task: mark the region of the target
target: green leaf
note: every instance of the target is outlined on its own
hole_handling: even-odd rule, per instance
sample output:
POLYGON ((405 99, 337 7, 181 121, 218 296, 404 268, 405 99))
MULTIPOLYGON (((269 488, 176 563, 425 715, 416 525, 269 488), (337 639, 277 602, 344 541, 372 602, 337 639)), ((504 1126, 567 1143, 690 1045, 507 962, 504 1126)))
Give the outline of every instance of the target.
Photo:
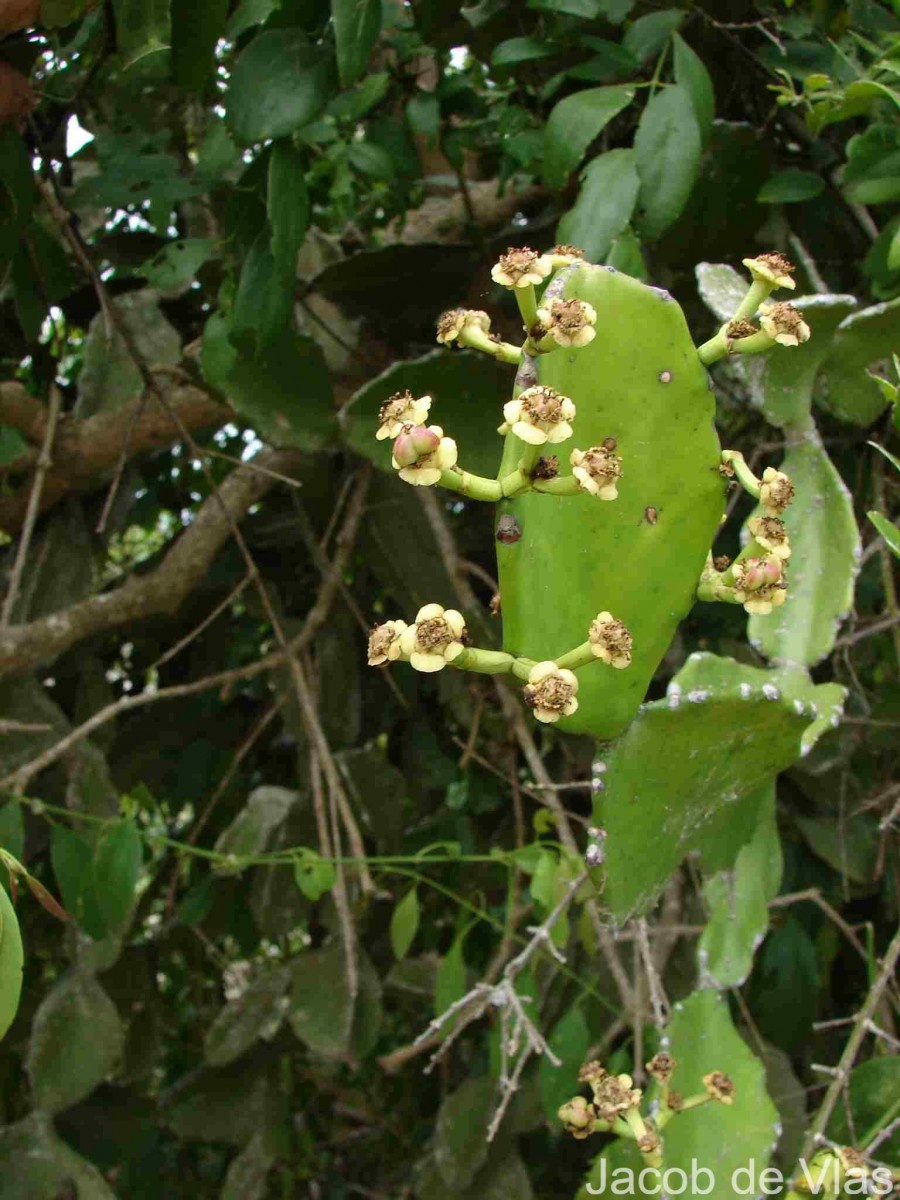
POLYGON ((268 189, 268 214, 271 231, 271 248, 276 276, 285 283, 292 297, 297 275, 297 258, 309 225, 310 207, 303 156, 295 150, 289 141, 277 143, 273 148, 269 164, 268 189))
MULTIPOLYGON (((606 789, 596 803, 593 823, 607 829, 607 881, 604 898, 618 921, 651 905, 663 883, 691 849, 704 849, 704 839, 722 823, 730 840, 732 859, 752 834, 758 807, 746 799, 802 754, 801 739, 820 715, 814 703, 830 716, 836 698, 827 685, 817 688, 803 677, 764 671, 709 654, 694 654, 671 683, 667 699, 647 704, 607 755, 606 789)), ((719 856, 712 870, 731 865, 719 856)))
POLYGON ((686 88, 676 85, 664 89, 648 102, 641 117, 634 143, 638 173, 640 178, 639 208, 643 214, 638 226, 642 235, 652 240, 658 238, 677 218, 685 207, 698 173, 701 150, 701 139, 691 97, 686 88))
POLYGON ((641 241, 630 224, 614 239, 606 258, 606 265, 642 281, 647 281, 649 277, 641 246, 641 241))
POLYGON ((21 935, 16 914, 4 884, 0 881, 0 1041, 5 1035, 17 1014, 22 986, 24 957, 21 935))
POLYGON ((551 1122, 555 1121, 559 1107, 574 1095, 577 1090, 578 1071, 586 1060, 592 1037, 580 1005, 576 1004, 558 1021, 548 1040, 549 1047, 561 1062, 558 1067, 545 1056, 541 1058, 538 1073, 540 1093, 545 1115, 551 1122))
POLYGON ((293 312, 296 279, 276 267, 269 228, 264 228, 258 235, 244 260, 231 319, 230 338, 241 353, 238 363, 246 356, 257 355, 269 349, 278 338, 288 334, 293 312))
POLYGON ((730 320, 746 295, 749 283, 743 276, 728 264, 719 263, 699 262, 695 269, 699 293, 704 302, 720 321, 730 320))
POLYGON ((0 806, 0 848, 5 849, 17 859, 22 860, 24 844, 24 819, 21 803, 11 800, 0 806))
POLYGON ((29 450, 28 444, 17 430, 0 425, 0 469, 1 469, 29 450))
POLYGON ((243 1149, 230 1162, 221 1193, 220 1200, 265 1200, 269 1173, 277 1158, 276 1151, 271 1145, 272 1139, 266 1136, 266 1131, 256 1131, 243 1149))
POLYGON ((443 1100, 436 1119, 434 1139, 434 1157, 436 1166, 445 1184, 459 1194, 465 1192, 487 1160, 489 1149, 485 1134, 496 1098, 494 1081, 489 1077, 468 1078, 443 1100))
POLYGON ((796 203, 811 199, 821 194, 825 188, 824 180, 817 173, 791 168, 772 175, 759 191, 756 198, 759 203, 773 204, 778 203, 796 203))
POLYGON ((434 94, 419 91, 407 101, 405 112, 410 129, 414 135, 427 138, 430 144, 434 144, 440 132, 440 102, 434 94))
POLYGON ((35 1107, 47 1113, 56 1113, 72 1106, 92 1092, 113 1070, 121 1053, 124 1037, 122 1022, 114 1004, 94 977, 82 971, 75 971, 64 976, 44 997, 34 1017, 26 1060, 35 1107))
POLYGON ((829 410, 842 419, 861 426, 871 425, 885 408, 885 400, 877 384, 867 372, 867 368, 896 352, 900 341, 900 298, 852 313, 839 326, 820 374, 821 387, 817 397, 829 410))
POLYGON ((324 948, 303 953, 295 958, 292 967, 292 986, 288 1016, 293 1033, 314 1052, 327 1057, 339 1057, 345 1053, 350 1043, 353 1015, 353 1001, 347 988, 345 951, 338 942, 332 942, 324 948))
POLYGON ((716 873, 705 881, 702 893, 710 916, 697 947, 701 986, 711 986, 720 990, 741 985, 750 973, 755 952, 769 925, 768 902, 777 894, 781 881, 783 862, 775 815, 775 781, 770 781, 761 788, 764 795, 760 809, 760 819, 752 838, 739 852, 732 871, 716 873))
POLYGON ((864 204, 875 204, 896 201, 900 196, 900 139, 895 126, 883 123, 875 123, 849 140, 846 147, 847 161, 843 176, 843 192, 849 201, 864 204))
POLYGON ((390 440, 375 440, 380 407, 392 393, 408 388, 415 396, 431 395, 433 403, 429 419, 451 431, 461 448, 462 463, 467 470, 484 475, 494 475, 498 468, 501 450, 496 433, 498 400, 509 387, 509 368, 472 351, 456 352, 440 349, 413 360, 401 361, 363 386, 341 412, 345 441, 354 450, 372 460, 381 470, 392 473, 390 440))
POLYGON ((135 900, 135 892, 142 865, 143 853, 141 838, 133 819, 123 818, 105 827, 102 831, 94 852, 93 872, 95 897, 107 932, 119 932, 129 923, 135 900))
POLYGON ((767 421, 780 427, 795 426, 801 429, 809 422, 816 380, 822 363, 829 352, 832 339, 839 325, 858 305, 854 296, 822 294, 799 298, 795 301, 811 331, 811 338, 799 346, 775 350, 751 361, 747 368, 753 401, 760 406, 767 421))
POLYGON ((226 30, 227 37, 234 42, 244 33, 256 25, 264 23, 279 5, 279 0, 240 0, 229 20, 226 30))
MULTIPOLYGON (((440 962, 436 976, 434 1002, 436 1015, 440 1015, 465 994, 467 986, 467 975, 463 952, 464 942, 470 927, 466 926, 455 938, 447 954, 440 962)), ((450 1029, 452 1024, 444 1027, 450 1029)))
POLYGON ((381 985, 374 968, 365 953, 357 946, 354 950, 358 973, 358 992, 355 1004, 347 986, 345 949, 337 941, 323 948, 298 955, 292 965, 292 983, 288 1019, 295 1035, 315 1053, 327 1058, 338 1058, 350 1054, 362 1055, 368 1052, 376 1038, 381 1019, 381 985))
POLYGON ((549 57, 559 53, 559 48, 541 38, 527 37, 516 37, 505 40, 497 45, 494 49, 491 56, 491 65, 495 68, 512 67, 524 62, 534 61, 549 57))
MULTIPOLYGON (((272 836, 288 816, 297 799, 297 793, 278 786, 262 786, 255 789, 249 796, 246 804, 230 824, 220 835, 215 844, 217 853, 238 859, 251 858, 264 852, 272 836)), ((222 874, 232 873, 241 866, 218 865, 213 869, 222 874)))
POLYGON ((180 87, 199 93, 204 91, 214 71, 216 44, 224 35, 230 0, 171 0, 173 77, 180 87))
POLYGON ((900 528, 891 522, 884 516, 876 511, 868 511, 867 516, 874 525, 894 555, 900 559, 900 528))
POLYGON ((272 1039, 280 1026, 288 1005, 285 995, 290 981, 290 969, 286 966, 280 966, 264 963, 255 973, 239 996, 231 1000, 218 1014, 204 1036, 204 1058, 210 1066, 224 1066, 236 1060, 260 1038, 268 1041, 272 1039))
POLYGON ((41 0, 40 9, 40 23, 49 28, 56 28, 69 25, 82 16, 85 6, 86 0, 41 0))
POLYGON ((781 468, 790 476, 795 488, 795 498, 785 517, 792 545, 788 590, 785 603, 767 617, 755 615, 748 619, 748 637, 771 661, 814 666, 832 651, 840 624, 851 608, 860 552, 860 538, 853 512, 852 498, 817 436, 810 432, 801 443, 789 445, 781 468))
POLYGON ((216 246, 215 240, 207 238, 185 238, 167 244, 150 259, 137 269, 137 273, 143 275, 151 286, 163 292, 181 291, 193 282, 200 267, 212 257, 216 246))
POLYGON ((690 97, 702 143, 706 145, 715 115, 715 97, 713 84, 709 74, 702 60, 676 31, 672 36, 674 51, 674 73, 676 83, 684 88, 690 97))
MULTIPOLYGON (((102 312, 91 320, 83 347, 83 364, 78 380, 77 417, 88 417, 100 412, 120 411, 137 403, 145 392, 143 379, 120 334, 116 332, 109 338, 102 312)), ((181 358, 181 337, 160 311, 158 295, 149 288, 114 298, 112 302, 142 357, 156 368, 176 366, 181 358)))
POLYGON ((91 938, 99 940, 106 936, 106 927, 102 917, 95 890, 92 847, 64 825, 54 824, 51 831, 51 862, 64 908, 91 938))
POLYGON ((51 1115, 34 1111, 23 1120, 0 1128, 0 1176, 4 1181, 4 1200, 35 1200, 39 1197, 63 1197, 74 1194, 78 1200, 117 1200, 100 1171, 65 1144, 56 1133, 51 1115))
POLYGON ((279 29, 260 32, 237 59, 226 98, 227 118, 238 141, 247 144, 288 135, 303 127, 321 112, 332 90, 330 58, 322 47, 311 44, 299 29, 279 29))
POLYGON ((390 924, 390 939, 395 958, 399 960, 405 958, 416 935, 420 920, 420 905, 417 887, 412 887, 396 905, 393 911, 390 924))
POLYGON ((623 39, 623 47, 632 54, 640 64, 662 51, 669 39, 682 23, 686 15, 684 11, 673 8, 669 8, 640 17, 630 25, 623 39))
POLYGON ((115 19, 117 45, 126 67, 149 55, 169 49, 170 43, 170 23, 169 0, 113 0, 113 11, 115 19))
POLYGON ((591 161, 581 175, 581 186, 574 207, 560 219, 557 231, 558 241, 581 246, 590 261, 599 262, 605 259, 614 241, 628 226, 637 199, 640 183, 636 168, 634 151, 629 149, 616 149, 601 155, 591 161))
POLYGON ((863 887, 877 887, 877 869, 881 837, 877 820, 869 814, 856 812, 844 817, 833 815, 819 817, 794 814, 795 822, 812 851, 844 879, 848 879, 863 887))
POLYGON ((745 993, 755 1023, 763 1037, 789 1053, 798 1051, 809 1043, 816 1014, 819 991, 819 971, 815 944, 797 919, 790 913, 783 924, 771 932, 763 944, 745 993))
POLYGON ((336 427, 331 380, 321 349, 312 338, 287 330, 255 358, 244 355, 235 355, 226 378, 226 393, 236 409, 264 440, 275 446, 294 446, 304 449, 319 449, 333 441, 336 427))
POLYGON ((334 23, 339 77, 342 87, 351 86, 364 73, 381 29, 382 17, 382 0, 331 0, 332 19, 334 23))
POLYGON ((315 850, 303 847, 294 861, 294 875, 297 886, 303 895, 314 903, 334 887, 337 877, 336 869, 333 863, 322 858, 315 850))
MULTIPOLYGON (((826 1135, 842 1144, 865 1146, 898 1115, 898 1098, 900 1094, 900 1057, 894 1055, 871 1059, 855 1067, 850 1075, 845 1103, 836 1104, 826 1135), (848 1106, 852 1117, 852 1126, 847 1113, 848 1106)), ((894 1163, 900 1158, 900 1130, 895 1130, 892 1136, 880 1145, 874 1157, 880 1161, 894 1163)))
POLYGON ((192 1069, 160 1096, 160 1109, 166 1126, 186 1141, 216 1142, 243 1147, 257 1132, 271 1121, 272 1106, 275 1100, 272 1077, 255 1055, 240 1058, 226 1067, 192 1069))
POLYGON ((604 0, 528 0, 527 8, 555 12, 573 16, 593 19, 602 14, 604 0))
POLYGON ((585 151, 611 119, 630 104, 634 96, 634 89, 615 86, 583 90, 565 98, 555 105, 547 122, 544 138, 544 178, 549 187, 562 187, 571 171, 577 166, 585 151))

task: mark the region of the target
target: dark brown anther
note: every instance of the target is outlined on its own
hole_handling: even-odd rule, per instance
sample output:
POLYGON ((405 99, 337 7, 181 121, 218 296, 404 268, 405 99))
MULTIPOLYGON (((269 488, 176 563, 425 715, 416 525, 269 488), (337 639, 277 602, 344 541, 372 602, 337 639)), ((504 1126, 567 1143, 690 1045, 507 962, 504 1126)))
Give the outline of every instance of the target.
POLYGON ((646 506, 644 513, 644 517, 648 524, 652 525, 656 525, 658 521, 658 510, 652 506, 646 506))
POLYGON ((540 457, 530 473, 533 480, 549 480, 557 477, 559 472, 559 463, 558 456, 554 456, 540 457))
POLYGON ((510 545, 514 544, 520 540, 522 536, 522 531, 515 517, 510 514, 504 514, 498 518, 495 535, 497 541, 505 545, 510 545))
POLYGON ((603 440, 602 445, 603 449, 609 452, 614 452, 617 447, 617 439, 614 437, 608 437, 603 440))

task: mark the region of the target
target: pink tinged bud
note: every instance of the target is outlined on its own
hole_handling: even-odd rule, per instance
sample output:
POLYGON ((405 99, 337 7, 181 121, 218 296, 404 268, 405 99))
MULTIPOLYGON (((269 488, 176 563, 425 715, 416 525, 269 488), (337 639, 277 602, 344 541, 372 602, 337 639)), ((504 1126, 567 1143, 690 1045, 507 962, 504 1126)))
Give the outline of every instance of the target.
POLYGON ((772 585, 778 583, 782 577, 782 569, 780 561, 776 559, 766 559, 761 561, 761 566, 764 576, 764 585, 772 585))
POLYGON ((393 458, 399 468, 414 466, 421 459, 435 451, 440 443, 440 436, 424 426, 408 426, 395 440, 393 448, 393 458))
POLYGON ((413 442, 411 432, 405 431, 396 438, 393 447, 393 458, 398 467, 406 467, 414 465, 418 460, 419 454, 413 442))
POLYGON ((408 432, 412 446, 415 450, 418 458, 424 457, 434 452, 440 444, 440 436, 425 426, 415 426, 408 432))
POLYGON ((748 559, 744 561, 741 582, 746 589, 755 590, 763 586, 767 581, 764 561, 759 559, 748 559))

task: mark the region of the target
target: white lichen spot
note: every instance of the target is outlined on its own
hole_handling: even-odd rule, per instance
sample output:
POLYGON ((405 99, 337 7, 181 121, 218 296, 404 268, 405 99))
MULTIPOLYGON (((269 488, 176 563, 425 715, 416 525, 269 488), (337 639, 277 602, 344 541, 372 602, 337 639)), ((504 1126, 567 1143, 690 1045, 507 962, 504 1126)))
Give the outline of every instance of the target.
POLYGON ((762 693, 765 698, 771 701, 777 701, 780 697, 780 691, 775 685, 769 684, 764 684, 762 687, 762 693))

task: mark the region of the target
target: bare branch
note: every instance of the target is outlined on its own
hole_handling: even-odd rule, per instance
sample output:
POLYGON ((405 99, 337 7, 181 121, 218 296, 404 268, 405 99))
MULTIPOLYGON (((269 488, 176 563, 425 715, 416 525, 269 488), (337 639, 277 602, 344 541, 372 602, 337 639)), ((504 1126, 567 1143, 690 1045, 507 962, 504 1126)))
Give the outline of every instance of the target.
POLYGON ((835 1107, 847 1083, 848 1078, 873 1016, 877 1010, 883 994, 894 975, 900 955, 900 929, 895 934, 881 963, 879 972, 856 1019, 851 1033, 814 1121, 808 1133, 802 1156, 808 1159, 817 1142, 824 1134, 835 1107))
POLYGON ((29 491, 22 535, 17 548, 9 583, 0 618, 0 628, 8 627, 18 595, 31 541, 39 511, 47 473, 51 465, 51 453, 60 413, 61 396, 58 387, 51 385, 51 401, 36 469, 29 491))
MULTIPOLYGON (((237 470, 220 485, 217 496, 211 496, 201 505, 192 524, 182 533, 157 567, 143 575, 133 575, 115 590, 90 597, 66 609, 22 626, 13 626, 0 633, 0 675, 22 671, 51 660, 86 638, 150 616, 174 613, 202 579, 232 530, 232 522, 240 518, 275 485, 271 479, 246 467, 237 470)), ((258 456, 265 466, 270 464, 285 471, 297 463, 295 452, 264 450, 258 456)))
MULTIPOLYGON (((208 428, 218 428, 235 417, 229 408, 198 387, 180 384, 173 385, 170 380, 162 384, 171 413, 160 405, 142 405, 136 416, 134 408, 100 413, 80 421, 64 415, 60 422, 54 447, 53 461, 46 473, 38 511, 43 513, 68 493, 93 491, 107 483, 114 473, 130 429, 129 456, 165 449, 181 439, 182 427, 192 432, 208 428)), ((0 529, 13 534, 22 527, 28 507, 29 489, 27 484, 8 495, 0 496, 0 529)), ((6 404, 18 409, 22 424, 28 419, 16 384, 0 384, 0 423, 14 423, 6 420, 6 404)), ((31 431, 46 427, 47 414, 43 413, 39 421, 37 410, 32 409, 31 431)), ((27 461, 17 460, 8 467, 12 473, 37 464, 30 455, 27 461)))

